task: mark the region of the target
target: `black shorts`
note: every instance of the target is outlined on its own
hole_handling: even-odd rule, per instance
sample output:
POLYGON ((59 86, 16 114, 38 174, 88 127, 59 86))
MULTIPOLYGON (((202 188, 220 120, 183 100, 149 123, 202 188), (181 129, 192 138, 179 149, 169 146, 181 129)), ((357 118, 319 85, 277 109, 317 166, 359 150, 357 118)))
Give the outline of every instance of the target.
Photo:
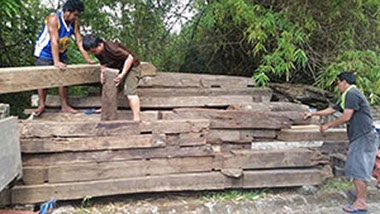
MULTIPOLYGON (((37 57, 36 60, 36 66, 47 66, 54 65, 54 64, 53 60, 39 57, 37 57)), ((67 64, 67 58, 62 58, 60 61, 65 64, 67 64)))

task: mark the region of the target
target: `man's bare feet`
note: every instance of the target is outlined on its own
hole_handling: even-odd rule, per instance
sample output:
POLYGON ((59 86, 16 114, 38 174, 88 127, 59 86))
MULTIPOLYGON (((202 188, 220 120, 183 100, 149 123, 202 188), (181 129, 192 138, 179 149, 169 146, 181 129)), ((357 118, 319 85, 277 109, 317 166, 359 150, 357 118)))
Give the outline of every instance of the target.
POLYGON ((41 106, 33 112, 35 116, 37 116, 41 115, 44 111, 45 110, 45 106, 41 106))
POLYGON ((76 110, 69 106, 64 106, 66 107, 62 107, 61 110, 63 112, 73 113, 77 113, 77 110, 76 110))

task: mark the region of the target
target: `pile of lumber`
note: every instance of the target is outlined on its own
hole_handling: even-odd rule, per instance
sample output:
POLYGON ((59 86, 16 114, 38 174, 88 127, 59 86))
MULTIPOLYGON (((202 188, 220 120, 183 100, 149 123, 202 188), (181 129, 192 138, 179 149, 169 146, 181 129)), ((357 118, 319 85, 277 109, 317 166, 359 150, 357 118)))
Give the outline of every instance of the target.
POLYGON ((320 184, 327 177, 326 169, 327 157, 315 150, 305 148, 290 150, 270 150, 266 151, 244 150, 233 150, 226 152, 222 152, 207 142, 206 138, 211 125, 209 120, 201 119, 190 119, 186 120, 166 120, 146 121, 139 123, 125 120, 113 121, 62 122, 41 120, 21 121, 20 125, 22 160, 23 158, 23 180, 9 191, 9 203, 18 204, 41 202, 53 197, 59 200, 81 199, 87 196, 105 196, 131 193, 173 191, 220 190, 234 188, 253 188, 310 185, 320 184))
MULTIPOLYGON (((171 73, 160 72, 154 77, 143 77, 138 89, 142 106, 141 123, 131 121, 131 112, 125 109, 127 102, 126 98, 120 96, 118 116, 118 120, 102 121, 100 115, 70 114, 56 112, 50 108, 37 119, 20 121, 21 146, 24 170, 23 180, 10 191, 10 204, 42 202, 52 197, 62 200, 80 199, 89 196, 102 196, 146 192, 216 190, 239 188, 283 187, 321 184, 326 177, 330 176, 329 158, 313 147, 322 147, 314 144, 327 139, 312 139, 314 135, 310 135, 309 141, 299 138, 293 132, 294 138, 284 133, 297 126, 308 126, 319 123, 314 119, 303 120, 304 111, 309 111, 308 106, 282 102, 271 102, 272 90, 265 88, 255 88, 252 78, 171 73), (300 146, 291 148, 287 146, 262 149, 271 143, 280 144, 294 139, 300 146)), ((98 95, 78 98, 70 97, 69 104, 76 108, 95 108, 101 106, 100 92, 98 95)), ((47 96, 47 107, 60 107, 58 96, 47 96)))

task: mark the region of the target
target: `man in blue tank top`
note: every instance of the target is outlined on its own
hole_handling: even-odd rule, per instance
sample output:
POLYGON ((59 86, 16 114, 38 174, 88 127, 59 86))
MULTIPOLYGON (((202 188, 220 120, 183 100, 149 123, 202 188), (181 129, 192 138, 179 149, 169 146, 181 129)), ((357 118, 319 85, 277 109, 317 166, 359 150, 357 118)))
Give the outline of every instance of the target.
MULTIPOLYGON (((68 0, 63 6, 62 11, 50 14, 45 20, 45 26, 37 39, 34 54, 37 58, 36 65, 41 66, 53 65, 60 69, 66 69, 67 59, 66 51, 70 40, 70 36, 74 35, 78 47, 80 51, 87 63, 94 64, 95 62, 91 60, 87 52, 83 48, 79 22, 77 21, 78 15, 84 11, 84 4, 79 0, 68 0)), ((74 113, 77 111, 67 104, 67 87, 60 87, 58 88, 61 104, 61 110, 64 112, 70 112, 74 113)), ((36 116, 40 114, 45 110, 45 102, 47 90, 45 89, 38 89, 39 101, 39 107, 35 112, 36 116)))

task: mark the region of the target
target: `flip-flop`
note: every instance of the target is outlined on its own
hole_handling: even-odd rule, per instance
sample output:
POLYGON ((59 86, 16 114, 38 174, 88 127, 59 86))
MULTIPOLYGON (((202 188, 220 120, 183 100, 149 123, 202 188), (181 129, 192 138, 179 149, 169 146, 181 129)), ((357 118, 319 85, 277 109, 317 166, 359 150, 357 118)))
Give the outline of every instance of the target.
POLYGON ((83 112, 86 114, 100 114, 100 112, 97 112, 96 109, 90 109, 92 110, 87 110, 83 112))
POLYGON ((367 213, 367 210, 358 209, 354 207, 351 205, 347 205, 346 207, 351 209, 353 211, 346 210, 342 208, 343 211, 347 213, 367 213))
POLYGON ((37 213, 39 214, 44 214, 51 213, 53 209, 54 207, 55 209, 56 203, 56 199, 53 199, 49 200, 44 203, 40 206, 40 212, 37 213))

